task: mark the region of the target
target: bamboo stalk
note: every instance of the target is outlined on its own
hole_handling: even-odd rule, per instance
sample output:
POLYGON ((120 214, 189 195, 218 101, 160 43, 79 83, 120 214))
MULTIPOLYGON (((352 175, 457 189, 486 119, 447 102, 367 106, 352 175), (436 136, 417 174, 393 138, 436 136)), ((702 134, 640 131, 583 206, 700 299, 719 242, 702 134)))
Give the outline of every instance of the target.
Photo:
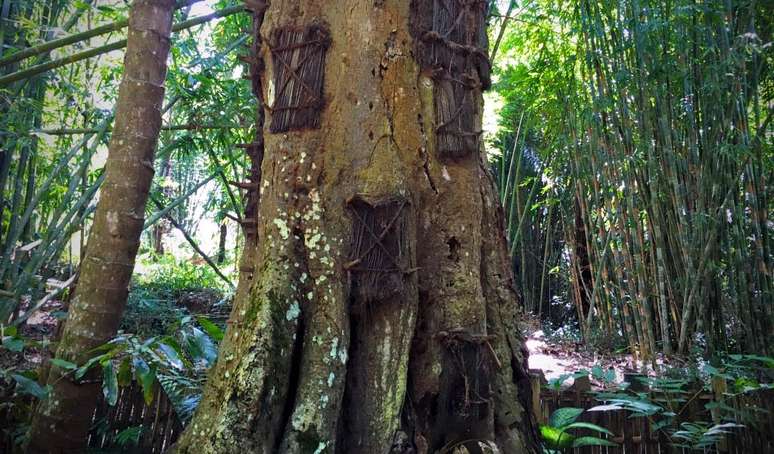
MULTIPOLYGON (((1 58, 0 59, 0 66, 4 66, 69 45, 85 41, 91 38, 126 28, 128 25, 128 18, 122 19, 78 33, 73 34, 57 39, 52 39, 37 45, 29 47, 1 58)), ((187 0, 179 2, 176 6, 176 9, 186 7, 202 1, 203 0, 187 0)), ((88 8, 79 8, 79 12, 84 12, 88 8)), ((80 15, 74 15, 75 22, 80 15)), ((93 0, 89 0, 87 4, 93 2, 93 0)), ((65 27, 66 30, 71 27, 65 27)))
MULTIPOLYGON (((27 79, 42 73, 106 53, 126 47, 127 42, 126 38, 121 40, 55 60, 37 65, 0 77, 0 87, 5 86, 17 81, 27 79)), ((172 31, 176 32, 196 26, 218 18, 224 17, 244 11, 244 5, 239 5, 221 9, 212 13, 187 20, 176 24, 172 27, 172 31)))
MULTIPOLYGON (((185 131, 208 130, 231 129, 241 129, 246 127, 236 124, 213 124, 209 123, 201 124, 192 123, 190 124, 163 126, 161 131, 185 131)), ((47 129, 30 131, 30 134, 42 134, 56 136, 86 134, 92 134, 100 131, 96 128, 63 128, 59 129, 47 129)), ((112 127, 108 127, 108 131, 112 131, 112 127)))

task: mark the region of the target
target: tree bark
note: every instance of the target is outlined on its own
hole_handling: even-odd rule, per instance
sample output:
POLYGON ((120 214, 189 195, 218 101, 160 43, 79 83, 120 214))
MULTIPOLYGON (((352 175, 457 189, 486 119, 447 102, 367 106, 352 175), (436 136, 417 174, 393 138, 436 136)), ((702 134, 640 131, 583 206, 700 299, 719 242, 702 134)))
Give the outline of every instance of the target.
MULTIPOLYGON (((518 309, 503 231, 503 217, 477 133, 481 123, 481 89, 489 84, 484 41, 483 56, 467 42, 456 49, 478 65, 435 67, 429 62, 437 36, 421 29, 432 1, 292 0, 272 3, 266 10, 259 36, 265 37, 258 56, 265 69, 259 82, 267 116, 255 244, 247 243, 242 264, 253 271, 248 291, 237 292, 226 335, 197 412, 175 449, 179 453, 400 453, 473 452, 537 453, 535 426, 529 407, 530 387, 522 338, 515 323, 518 309), (325 48, 323 104, 307 93, 315 89, 314 67, 304 61, 319 61, 317 52, 306 50, 313 43, 325 48), (468 85, 463 102, 448 95, 462 79, 468 85), (452 134, 442 128, 458 121, 468 128, 452 134), (317 105, 319 119, 305 109, 317 105), (463 114, 444 121, 448 112, 463 114)), ((462 20, 483 24, 484 2, 449 1, 453 8, 470 10, 462 20)), ((480 39, 481 30, 468 28, 452 36, 480 39)), ((249 1, 249 8, 259 8, 263 2, 249 1)))
POLYGON ((219 228, 219 240, 218 247, 217 256, 216 260, 217 264, 223 264, 225 260, 226 252, 226 247, 227 235, 228 231, 227 229, 227 225, 224 220, 221 224, 219 228))
MULTIPOLYGON (((163 102, 174 0, 135 0, 129 22, 128 42, 124 63, 124 75, 119 94, 114 132, 109 147, 105 181, 102 187, 86 254, 63 334, 56 351, 57 358, 80 364, 88 358, 92 349, 103 344, 115 335, 126 303, 128 288, 143 226, 145 207, 153 175, 153 160, 161 123, 161 108, 163 102)), ((41 401, 33 420, 28 452, 82 452, 85 446, 94 408, 101 391, 100 378, 97 374, 88 375, 78 383, 67 371, 53 364, 47 380, 51 388, 48 398, 41 401)))

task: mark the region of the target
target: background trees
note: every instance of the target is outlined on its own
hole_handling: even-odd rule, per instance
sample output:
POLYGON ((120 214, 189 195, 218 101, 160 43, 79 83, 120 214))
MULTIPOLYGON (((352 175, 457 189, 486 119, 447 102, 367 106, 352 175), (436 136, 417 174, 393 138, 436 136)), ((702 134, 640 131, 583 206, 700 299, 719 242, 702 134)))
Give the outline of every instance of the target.
MULTIPOLYGON (((6 44, 18 39, 14 46, 8 44, 0 60, 0 69, 8 74, 31 68, 48 58, 60 59, 78 53, 78 49, 99 49, 94 57, 17 81, 0 83, 4 113, 1 137, 3 147, 2 236, 0 317, 17 324, 15 312, 29 299, 38 302, 50 289, 49 278, 67 280, 82 257, 87 234, 100 185, 108 140, 112 131, 113 107, 121 74, 120 52, 107 52, 103 43, 121 42, 126 26, 126 6, 115 2, 13 2, 3 28, 6 44), (13 60, 20 48, 38 48, 53 41, 60 44, 52 51, 31 52, 25 59, 13 60), (24 88, 36 82, 44 89, 36 98, 25 95, 24 88), (38 37, 30 32, 44 27, 50 34, 38 37), (38 122, 21 121, 36 112, 41 118, 38 122), (60 15, 47 14, 50 5, 59 7, 60 15), (49 31, 46 20, 54 20, 49 31), (75 30, 102 30, 97 33, 75 30)), ((166 208, 159 211, 149 204, 146 230, 169 214, 186 230, 194 232, 204 211, 216 214, 208 222, 220 222, 240 211, 239 188, 229 187, 228 181, 240 181, 247 165, 245 153, 232 146, 249 136, 251 109, 248 87, 234 73, 243 69, 236 55, 247 37, 238 33, 245 19, 232 16, 243 8, 230 3, 219 9, 203 8, 191 18, 189 8, 200 1, 178 2, 174 40, 155 182, 152 196, 166 208), (235 18, 214 28, 204 25, 213 34, 206 43, 196 38, 204 23, 224 16, 235 18)), ((232 224, 231 242, 236 240, 238 229, 232 224)), ((217 251, 205 247, 213 257, 217 251)), ((24 319, 33 314, 27 310, 24 319)))
POLYGON ((495 86, 505 104, 500 117, 504 130, 493 141, 501 155, 494 162, 508 218, 515 267, 532 310, 544 314, 570 303, 586 339, 617 333, 631 350, 649 359, 657 352, 685 352, 692 346, 707 352, 725 349, 768 352, 762 334, 771 329, 771 206, 768 185, 772 170, 771 123, 771 21, 764 5, 754 2, 691 2, 629 1, 625 2, 533 2, 523 5, 504 33, 499 78, 495 86), (533 241, 530 226, 544 226, 533 241), (538 257, 538 267, 523 266, 538 257), (526 213, 526 223, 517 222, 526 213))

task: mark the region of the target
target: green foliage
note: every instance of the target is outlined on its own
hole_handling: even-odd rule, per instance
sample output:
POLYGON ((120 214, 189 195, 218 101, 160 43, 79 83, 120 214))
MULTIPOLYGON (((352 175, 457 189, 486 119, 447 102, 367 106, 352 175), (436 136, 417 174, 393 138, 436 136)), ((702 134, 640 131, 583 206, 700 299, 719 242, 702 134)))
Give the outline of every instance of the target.
POLYGON ((570 424, 576 420, 584 411, 583 409, 579 408, 566 407, 564 408, 560 408, 554 411, 550 417, 548 423, 549 425, 557 428, 561 428, 566 426, 570 424))
POLYGON ((152 403, 156 390, 156 382, 160 384, 172 402, 179 417, 184 421, 190 418, 199 400, 207 371, 214 363, 217 357, 217 342, 199 327, 206 326, 220 330, 212 322, 200 316, 197 320, 189 316, 183 316, 177 323, 171 334, 146 338, 134 335, 125 335, 119 336, 98 349, 98 354, 73 371, 76 378, 83 377, 93 366, 102 365, 103 393, 108 404, 115 405, 118 395, 118 386, 128 386, 134 379, 140 386, 147 404, 152 403))
POLYGON ((185 291, 208 289, 223 289, 223 283, 212 269, 203 265, 198 265, 186 260, 179 260, 172 256, 166 255, 153 262, 144 264, 150 270, 137 279, 137 284, 143 288, 160 296, 165 296, 172 299, 179 297, 185 291))
POLYGON ((218 342, 222 341, 224 336, 224 332, 220 328, 212 322, 206 318, 202 316, 198 316, 197 320, 202 327, 211 338, 218 342))
MULTIPOLYGON (((694 420, 685 420, 688 407, 696 397, 695 384, 690 373, 686 373, 683 378, 649 377, 635 377, 650 391, 646 392, 635 391, 635 386, 619 386, 619 390, 596 393, 596 399, 605 403, 586 410, 591 412, 624 411, 634 418, 647 418, 654 429, 665 432, 674 446, 699 450, 710 448, 732 429, 736 428, 757 425, 757 419, 763 416, 762 410, 753 406, 736 407, 725 404, 721 398, 705 404, 705 413, 693 416, 694 420), (711 416, 711 420, 700 420, 711 416)), ((738 392, 749 392, 771 387, 771 358, 759 356, 737 355, 730 355, 720 363, 720 367, 704 366, 705 389, 700 388, 699 392, 717 392, 711 385, 713 381, 720 379, 733 385, 739 381, 757 384, 738 392), (766 382, 757 383, 757 377, 762 377, 760 367, 767 371, 766 382)), ((732 389, 724 395, 731 396, 737 391, 732 389)))
POLYGON ((732 354, 728 355, 722 355, 717 358, 715 365, 704 364, 701 371, 709 377, 719 377, 731 384, 730 393, 739 394, 764 388, 771 388, 774 381, 774 358, 757 355, 747 355, 732 354))
MULTIPOLYGON (((122 70, 120 57, 83 61, 57 70, 48 77, 39 77, 0 89, 0 142, 4 151, 0 173, 0 279, 13 296, 0 295, 0 319, 7 320, 20 302, 28 297, 38 301, 43 295, 48 277, 67 279, 81 258, 69 243, 74 232, 83 231, 82 240, 86 239, 97 191, 102 180, 101 168, 92 166, 103 160, 93 159, 107 142, 112 119, 110 104, 115 101, 122 70), (27 254, 20 254, 18 248, 39 239, 43 242, 27 254), (73 128, 97 129, 97 134, 70 134, 73 128), (64 273, 57 271, 62 260, 70 261, 64 273)), ((227 180, 239 181, 247 168, 247 156, 232 144, 251 141, 249 128, 228 128, 216 130, 196 130, 197 124, 212 123, 210 113, 216 113, 229 124, 251 124, 255 106, 249 82, 238 76, 244 65, 237 58, 236 51, 244 47, 247 37, 244 31, 250 15, 238 14, 175 34, 167 83, 166 121, 176 125, 190 125, 190 130, 165 131, 160 139, 159 168, 169 162, 171 172, 157 172, 153 193, 163 202, 182 194, 197 183, 217 174, 221 175, 203 197, 186 198, 171 214, 189 231, 194 232, 201 216, 211 216, 220 221, 227 212, 243 211, 239 197, 228 187, 227 180)), ((96 8, 83 4, 83 10, 70 11, 68 2, 55 2, 50 8, 39 1, 21 16, 11 7, 11 17, 3 20, 14 26, 3 30, 4 47, 9 51, 53 38, 53 31, 69 33, 88 25, 95 27, 126 17, 129 3, 96 8)), ((124 28, 112 34, 119 40, 125 32, 124 28)), ((21 62, 22 66, 35 64, 32 58, 21 62)), ((8 68, 0 66, 0 76, 8 68)), ((88 41, 77 45, 91 47, 88 41)), ((218 2, 222 6, 234 2, 218 2)))
POLYGON ((691 449, 700 450, 711 448, 720 441, 721 441, 726 434, 731 433, 730 429, 744 426, 740 424, 732 423, 713 424, 700 422, 696 423, 685 422, 680 424, 680 430, 674 431, 671 435, 673 440, 677 441, 673 446, 691 449))
MULTIPOLYGON (((37 381, 37 372, 34 370, 24 370, 19 365, 27 348, 45 346, 45 343, 23 338, 16 326, 8 326, 0 325, 0 355, 5 349, 10 356, 2 355, 3 359, 10 357, 16 361, 9 367, 0 368, 0 393, 4 392, 2 384, 7 383, 11 383, 16 393, 17 397, 31 396, 36 399, 45 398, 48 392, 47 388, 41 386, 37 381)), ((15 407, 19 403, 10 398, 5 404, 9 408, 15 407)), ((0 405, 0 410, 4 406, 0 405)))
POLYGON ((21 374, 11 374, 11 378, 13 378, 17 385, 17 390, 23 394, 27 394, 39 399, 45 398, 47 394, 47 390, 39 385, 35 378, 31 378, 21 374))
MULTIPOLYGON (((184 260, 177 260, 171 256, 162 256, 155 262, 142 263, 148 270, 145 274, 136 277, 130 292, 126 310, 122 323, 122 329, 126 332, 148 336, 160 333, 166 333, 190 312, 181 304, 186 297, 193 297, 206 301, 213 301, 214 305, 225 304, 227 296, 223 292, 223 282, 212 269, 205 265, 196 265, 184 260)), ((205 330, 209 331, 212 327, 204 326, 205 330)))
POLYGON ((616 444, 608 440, 592 436, 575 436, 568 431, 583 429, 610 436, 614 435, 609 430, 591 423, 576 421, 584 411, 582 408, 563 407, 554 411, 550 417, 547 425, 541 425, 539 429, 543 441, 546 446, 546 451, 550 452, 587 446, 617 446, 616 444))
POLYGON ((107 403, 112 406, 117 403, 118 393, 118 383, 117 374, 112 362, 110 361, 106 361, 103 367, 103 394, 107 403))
POLYGON ((587 342, 609 350, 628 349, 650 359, 658 351, 687 353, 691 343, 704 355, 722 350, 767 353, 774 319, 764 305, 772 296, 769 246, 772 228, 763 226, 770 217, 768 180, 773 168, 771 139, 772 61, 772 15, 761 5, 740 1, 706 3, 638 1, 571 2, 540 0, 519 6, 517 19, 509 21, 494 69, 496 98, 504 104, 499 113, 500 129, 490 140, 492 162, 504 209, 515 273, 528 309, 560 325, 576 317, 587 342))
POLYGON ((133 427, 129 427, 119 432, 115 437, 116 444, 119 446, 126 447, 134 446, 138 445, 141 437, 143 433, 143 426, 137 426, 133 427))
POLYGON ((559 377, 551 378, 547 383, 547 388, 552 390, 556 392, 559 392, 566 381, 571 378, 576 379, 582 377, 589 376, 589 371, 582 370, 574 373, 561 374, 559 377))

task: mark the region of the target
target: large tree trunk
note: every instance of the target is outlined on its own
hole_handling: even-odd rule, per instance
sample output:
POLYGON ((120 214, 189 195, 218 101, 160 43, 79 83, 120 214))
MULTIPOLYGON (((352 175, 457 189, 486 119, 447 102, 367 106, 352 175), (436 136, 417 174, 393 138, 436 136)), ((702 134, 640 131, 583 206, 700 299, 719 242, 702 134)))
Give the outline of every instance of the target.
POLYGON ((265 67, 260 84, 266 105, 265 151, 255 249, 244 251, 255 272, 250 291, 237 293, 225 340, 196 415, 176 447, 179 453, 276 452, 301 453, 435 453, 458 445, 470 452, 532 453, 537 451, 533 421, 528 406, 529 386, 523 342, 516 325, 517 306, 503 233, 502 218, 479 142, 481 89, 489 84, 483 23, 485 2, 451 1, 287 0, 270 4, 260 31, 265 40, 258 55, 265 67))
MULTIPOLYGON (((87 254, 82 264, 79 280, 70 308, 64 331, 56 351, 57 358, 80 364, 86 361, 94 348, 103 344, 115 335, 125 306, 130 281, 144 220, 145 206, 153 175, 153 159, 161 123, 161 114, 174 0, 135 0, 131 12, 127 46, 124 63, 124 76, 119 93, 114 131, 109 147, 106 174, 89 239, 87 254)), ((95 373, 78 382, 67 371, 53 364, 47 380, 51 390, 48 397, 40 403, 32 425, 29 452, 83 452, 91 422, 92 413, 101 392, 100 379, 95 373)))

